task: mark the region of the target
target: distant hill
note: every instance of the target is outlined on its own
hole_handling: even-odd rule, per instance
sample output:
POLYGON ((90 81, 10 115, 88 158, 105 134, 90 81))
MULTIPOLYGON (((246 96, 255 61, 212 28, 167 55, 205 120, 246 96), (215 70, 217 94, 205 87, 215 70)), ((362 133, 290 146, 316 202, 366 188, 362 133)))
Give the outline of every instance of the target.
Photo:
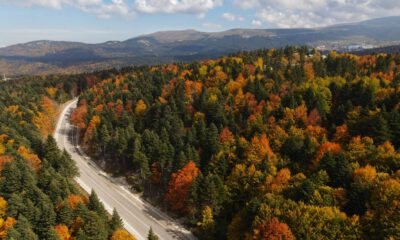
POLYGON ((375 48, 362 50, 358 51, 354 51, 353 53, 355 54, 362 55, 368 55, 376 53, 389 53, 387 54, 394 53, 399 53, 400 51, 400 45, 392 45, 390 46, 381 47, 375 48))
POLYGON ((137 37, 123 41, 113 41, 97 44, 88 44, 75 42, 37 41, 0 48, 0 71, 10 75, 23 74, 64 73, 71 73, 87 71, 111 67, 119 67, 128 65, 155 64, 179 61, 190 61, 218 57, 222 55, 243 50, 252 50, 262 48, 270 48, 283 47, 287 45, 306 45, 324 50, 362 50, 368 48, 400 44, 400 17, 388 17, 356 23, 342 24, 322 28, 284 29, 234 29, 222 32, 199 32, 194 30, 174 31, 165 31, 137 37))

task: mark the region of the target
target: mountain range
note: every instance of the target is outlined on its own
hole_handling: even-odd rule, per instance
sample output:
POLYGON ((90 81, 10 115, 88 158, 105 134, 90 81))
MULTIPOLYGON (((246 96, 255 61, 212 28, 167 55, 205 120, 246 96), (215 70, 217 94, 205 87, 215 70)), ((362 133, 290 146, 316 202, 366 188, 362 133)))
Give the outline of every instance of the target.
POLYGON ((290 45, 306 45, 323 50, 341 50, 345 51, 362 50, 377 47, 382 47, 400 44, 400 17, 387 17, 354 23, 342 24, 319 28, 275 29, 236 29, 220 32, 201 32, 193 30, 173 31, 166 31, 140 36, 124 41, 112 41, 96 44, 89 44, 77 42, 49 41, 45 40, 37 41, 0 48, 0 72, 9 75, 67 73, 76 73, 114 67, 120 67, 130 65, 157 64, 174 62, 199 60, 213 58, 239 51, 263 48, 275 48, 290 45))

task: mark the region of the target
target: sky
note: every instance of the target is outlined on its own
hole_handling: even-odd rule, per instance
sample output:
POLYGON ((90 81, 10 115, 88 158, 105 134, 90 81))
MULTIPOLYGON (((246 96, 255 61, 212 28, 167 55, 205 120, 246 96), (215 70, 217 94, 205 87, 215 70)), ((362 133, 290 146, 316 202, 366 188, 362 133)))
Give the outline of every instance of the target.
POLYGON ((125 40, 133 37, 158 31, 192 29, 203 31, 221 31, 234 28, 280 28, 321 27, 340 23, 353 22, 374 18, 400 15, 400 0, 0 0, 0 47, 37 40, 60 40, 96 43, 114 40, 125 40))

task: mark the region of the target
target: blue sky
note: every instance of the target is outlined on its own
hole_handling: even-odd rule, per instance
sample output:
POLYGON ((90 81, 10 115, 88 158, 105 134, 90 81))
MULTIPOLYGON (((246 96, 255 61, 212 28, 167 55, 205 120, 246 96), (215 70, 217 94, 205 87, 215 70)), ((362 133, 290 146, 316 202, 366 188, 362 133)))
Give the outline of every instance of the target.
POLYGON ((162 30, 196 29, 202 31, 220 31, 233 28, 281 28, 304 27, 319 27, 338 23, 359 21, 371 18, 400 15, 400 1, 396 0, 0 0, 0 46, 4 46, 37 40, 60 40, 96 43, 111 40, 125 40, 140 35, 162 30))

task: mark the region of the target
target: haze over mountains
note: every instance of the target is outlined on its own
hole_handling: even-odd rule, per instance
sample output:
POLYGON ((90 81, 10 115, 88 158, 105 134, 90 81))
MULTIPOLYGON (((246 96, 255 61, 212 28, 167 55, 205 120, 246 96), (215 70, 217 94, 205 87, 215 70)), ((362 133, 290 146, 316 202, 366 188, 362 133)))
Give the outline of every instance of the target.
POLYGON ((262 48, 270 48, 283 47, 287 45, 306 45, 324 50, 356 50, 400 44, 400 17, 388 17, 356 23, 342 24, 322 28, 284 29, 234 29, 222 32, 209 33, 192 30, 159 32, 152 34, 137 37, 123 41, 113 41, 97 44, 88 44, 76 42, 46 41, 37 41, 0 48, 0 72, 9 75, 59 73, 73 73, 113 67, 120 67, 128 65, 155 64, 183 61, 188 61, 212 58, 243 50, 252 50, 262 48))

